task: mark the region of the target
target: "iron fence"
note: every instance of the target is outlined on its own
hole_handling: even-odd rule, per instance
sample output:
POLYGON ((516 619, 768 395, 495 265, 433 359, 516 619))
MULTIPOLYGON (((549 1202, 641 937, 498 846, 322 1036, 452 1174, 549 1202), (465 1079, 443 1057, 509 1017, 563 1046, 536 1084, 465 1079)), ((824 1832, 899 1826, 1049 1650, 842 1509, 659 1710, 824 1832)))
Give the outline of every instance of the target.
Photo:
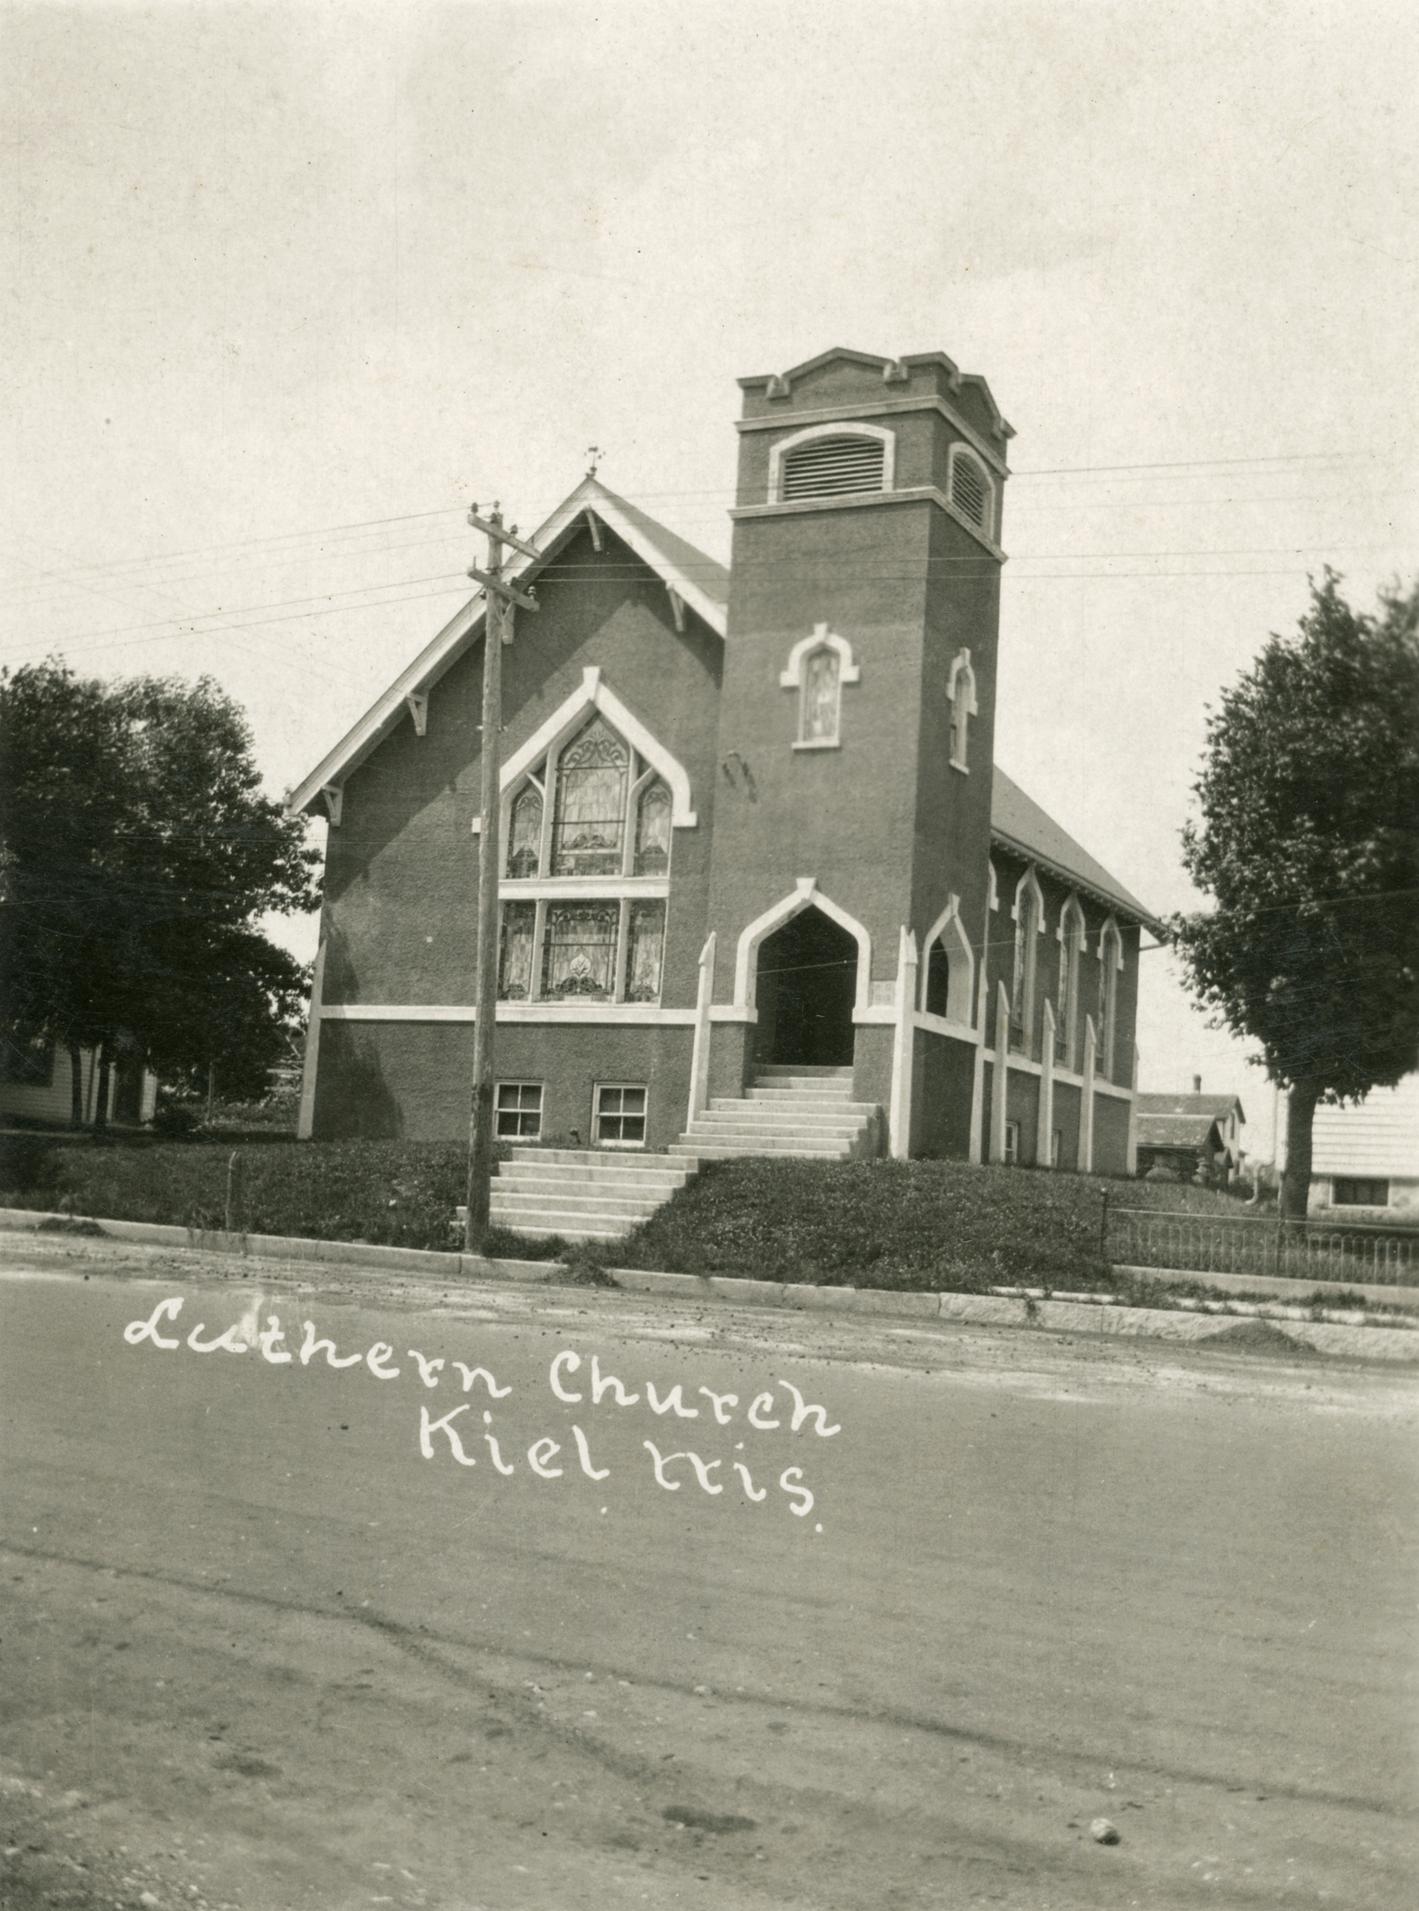
POLYGON ((1393 1285, 1419 1284, 1419 1228, 1325 1221, 1281 1221, 1275 1216, 1250 1216, 1110 1207, 1105 1217, 1104 1242, 1106 1257, 1116 1265, 1242 1275, 1267 1275, 1343 1285, 1358 1283, 1393 1285))

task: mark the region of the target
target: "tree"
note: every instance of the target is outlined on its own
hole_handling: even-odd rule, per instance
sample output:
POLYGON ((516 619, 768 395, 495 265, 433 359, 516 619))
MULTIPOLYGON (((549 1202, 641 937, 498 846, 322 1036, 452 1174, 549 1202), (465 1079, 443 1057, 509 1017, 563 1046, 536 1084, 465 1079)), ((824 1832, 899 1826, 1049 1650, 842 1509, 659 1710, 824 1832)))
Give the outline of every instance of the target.
POLYGON ((1201 816, 1183 830, 1184 863, 1197 885, 1215 900, 1212 912, 1175 919, 1173 930, 1190 986, 1220 1023, 1257 1042, 1270 1076, 1290 1090, 1282 1213, 1299 1218, 1306 1210, 1312 1158, 1312 1120, 1317 1103, 1356 1101, 1374 1087, 1392 1085, 1419 1063, 1419 590, 1382 592, 1377 614, 1356 612, 1341 597, 1339 577, 1327 569, 1293 638, 1274 636, 1209 719, 1207 755, 1195 789, 1201 816))
POLYGON ((98 1050, 100 1126, 110 1068, 120 1048, 139 1049, 161 1072, 178 1073, 251 1051, 254 1030, 264 1017, 276 1032, 298 1007, 306 979, 299 964, 259 932, 257 916, 312 908, 314 852, 305 849, 303 826, 262 794, 244 714, 213 681, 142 678, 110 685, 76 678, 67 667, 52 661, 0 674, 0 996, 7 1030, 25 1039, 42 1034, 66 1045, 75 1061, 75 1120, 79 1120, 77 1056, 84 1046, 98 1050))

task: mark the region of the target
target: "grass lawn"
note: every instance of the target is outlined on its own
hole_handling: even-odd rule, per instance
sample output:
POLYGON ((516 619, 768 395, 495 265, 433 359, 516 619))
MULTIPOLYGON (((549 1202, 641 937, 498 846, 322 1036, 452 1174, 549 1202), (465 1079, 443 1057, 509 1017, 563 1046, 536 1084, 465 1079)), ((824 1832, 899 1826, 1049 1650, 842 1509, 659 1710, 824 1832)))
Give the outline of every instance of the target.
MULTIPOLYGON (((1101 1252, 1104 1197, 1117 1206, 1181 1207, 1206 1212, 1246 1212, 1234 1197, 1185 1186, 942 1162, 813 1162, 757 1159, 713 1162, 627 1240, 590 1251, 498 1232, 488 1244, 491 1254, 543 1259, 564 1254, 583 1263, 903 1289, 979 1291, 996 1284, 1118 1290, 1119 1280, 1101 1252)), ((132 1134, 107 1140, 36 1133, 0 1135, 0 1205, 216 1229, 226 1226, 229 1163, 240 1163, 233 1224, 247 1232, 430 1248, 451 1246, 450 1221, 464 1191, 464 1144, 393 1141, 294 1142, 277 1133, 255 1137, 242 1140, 166 1142, 132 1134)))
POLYGON ((999 1284, 1117 1292, 1121 1282, 1102 1252, 1105 1195, 1112 1206, 1184 1207, 1200 1212, 1244 1212, 1237 1199, 1201 1188, 948 1161, 817 1162, 756 1158, 712 1163, 607 1257, 612 1265, 899 1289, 981 1291, 999 1284))

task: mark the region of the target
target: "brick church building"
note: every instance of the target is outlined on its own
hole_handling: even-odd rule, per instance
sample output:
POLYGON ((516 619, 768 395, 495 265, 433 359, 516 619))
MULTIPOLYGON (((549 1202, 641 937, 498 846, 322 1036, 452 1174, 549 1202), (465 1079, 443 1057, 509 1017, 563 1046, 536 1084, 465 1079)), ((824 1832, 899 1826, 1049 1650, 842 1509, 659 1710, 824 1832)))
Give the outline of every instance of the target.
MULTIPOLYGON (((1122 1173, 1132 1167, 1138 936, 1158 927, 1144 907, 997 768, 993 757, 1003 509, 1010 430, 985 383, 937 351, 898 359, 833 349, 781 375, 743 378, 737 493, 728 570, 589 476, 540 529, 510 575, 536 592, 536 614, 520 609, 505 653, 497 1107, 500 1134, 530 1142, 699 1156, 764 1148, 1000 1160, 1122 1173)), ((467 1129, 474 1024, 483 598, 462 607, 289 799, 329 821, 325 899, 302 1102, 302 1134, 456 1137, 467 1129)))

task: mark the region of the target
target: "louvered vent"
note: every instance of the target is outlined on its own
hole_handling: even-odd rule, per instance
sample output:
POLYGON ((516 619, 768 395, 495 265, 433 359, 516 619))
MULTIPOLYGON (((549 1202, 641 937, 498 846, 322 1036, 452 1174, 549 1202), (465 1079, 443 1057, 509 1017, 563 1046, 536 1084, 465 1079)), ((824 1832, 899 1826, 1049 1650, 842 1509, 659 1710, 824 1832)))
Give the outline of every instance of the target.
POLYGON ((814 439, 787 454, 783 462, 780 496, 785 500, 879 491, 884 488, 884 442, 853 434, 814 439))
POLYGON ((975 523, 984 527, 987 521, 988 495, 986 483, 979 469, 970 458, 958 457, 953 462, 951 484, 952 503, 975 523))

